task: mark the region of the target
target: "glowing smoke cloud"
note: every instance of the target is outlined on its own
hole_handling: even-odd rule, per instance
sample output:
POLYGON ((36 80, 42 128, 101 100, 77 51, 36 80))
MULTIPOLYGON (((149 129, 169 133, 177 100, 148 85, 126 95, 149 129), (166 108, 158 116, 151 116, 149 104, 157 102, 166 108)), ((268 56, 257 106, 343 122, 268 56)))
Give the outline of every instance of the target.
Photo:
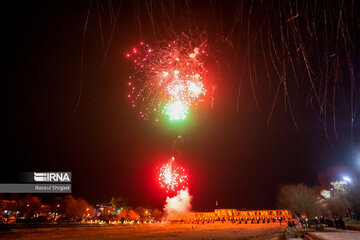
POLYGON ((166 212, 168 220, 169 219, 171 219, 175 216, 179 214, 183 214, 191 211, 191 203, 192 197, 189 193, 188 188, 184 189, 186 190, 180 190, 177 195, 171 198, 167 197, 165 206, 164 207, 164 211, 166 212))

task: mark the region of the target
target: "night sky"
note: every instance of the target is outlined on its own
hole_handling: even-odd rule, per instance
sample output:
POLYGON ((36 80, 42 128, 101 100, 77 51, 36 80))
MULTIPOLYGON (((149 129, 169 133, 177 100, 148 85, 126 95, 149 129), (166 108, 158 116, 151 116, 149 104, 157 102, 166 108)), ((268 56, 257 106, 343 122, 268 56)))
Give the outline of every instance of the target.
MULTIPOLYGON (((131 205, 162 208, 166 196, 156 181, 156 167, 172 155, 172 143, 179 133, 179 129, 141 119, 131 107, 127 97, 127 76, 131 69, 125 60, 125 52, 141 40, 134 19, 131 3, 123 5, 108 56, 103 64, 102 48, 95 0, 89 19, 86 37, 83 46, 82 38, 89 2, 57 1, 17 2, 2 8, 5 13, 3 35, 3 48, 5 64, 4 87, 3 142, 1 171, 9 175, 25 171, 72 171, 73 196, 86 198, 92 204, 109 201, 112 196, 125 196, 131 205), (76 107, 79 94, 81 70, 81 51, 84 45, 84 73, 80 105, 76 107)), ((204 107, 192 115, 192 123, 185 127, 183 134, 184 141, 176 158, 189 172, 190 180, 189 190, 193 197, 193 208, 197 210, 210 210, 214 208, 216 199, 220 203, 220 207, 257 209, 276 208, 277 191, 281 184, 303 183, 313 186, 319 184, 318 175, 330 168, 349 169, 356 167, 354 152, 359 151, 360 125, 357 117, 353 131, 353 144, 351 144, 349 113, 340 106, 337 111, 337 139, 332 128, 328 129, 328 139, 317 110, 305 105, 307 93, 299 89, 293 101, 298 128, 294 126, 290 113, 284 109, 283 96, 279 99, 269 125, 267 121, 272 101, 266 93, 267 86, 259 87, 259 109, 254 103, 250 87, 244 81, 238 112, 236 109, 238 78, 228 73, 218 82, 214 108, 204 107)), ((104 23, 104 35, 108 37, 112 29, 104 23)), ((223 6, 224 15, 232 9, 228 6, 223 6)), ((144 40, 153 41, 150 36, 144 32, 144 40)), ((338 171, 338 178, 347 172, 338 171)), ((45 200, 54 196, 42 195, 45 200)), ((149 23, 144 20, 145 29, 149 23)), ((194 8, 201 6, 200 1, 194 8)))

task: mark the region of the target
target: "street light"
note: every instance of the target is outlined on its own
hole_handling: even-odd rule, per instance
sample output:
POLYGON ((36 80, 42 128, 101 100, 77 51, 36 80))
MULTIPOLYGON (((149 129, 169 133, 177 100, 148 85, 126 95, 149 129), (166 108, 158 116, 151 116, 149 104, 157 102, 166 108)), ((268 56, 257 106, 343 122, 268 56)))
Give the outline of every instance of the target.
POLYGON ((345 181, 349 183, 351 182, 351 180, 348 176, 344 176, 343 179, 345 181))

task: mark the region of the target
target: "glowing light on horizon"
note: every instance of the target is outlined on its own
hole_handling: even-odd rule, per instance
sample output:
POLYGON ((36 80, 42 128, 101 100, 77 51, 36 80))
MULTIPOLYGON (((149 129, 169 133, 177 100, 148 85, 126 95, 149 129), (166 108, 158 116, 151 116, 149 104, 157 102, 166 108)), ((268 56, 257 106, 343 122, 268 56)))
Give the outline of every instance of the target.
POLYGON ((350 184, 351 180, 348 176, 344 176, 343 179, 345 182, 349 182, 350 184))

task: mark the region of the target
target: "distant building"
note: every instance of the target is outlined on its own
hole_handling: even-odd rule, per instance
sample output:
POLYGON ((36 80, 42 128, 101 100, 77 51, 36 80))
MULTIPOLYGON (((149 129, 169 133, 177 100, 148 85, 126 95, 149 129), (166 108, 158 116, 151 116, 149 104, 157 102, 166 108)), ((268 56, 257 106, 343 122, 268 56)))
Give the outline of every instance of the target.
POLYGON ((214 212, 191 212, 183 214, 179 214, 171 216, 169 220, 177 221, 192 222, 203 222, 226 221, 247 222, 260 223, 267 223, 283 221, 287 222, 291 220, 292 218, 291 212, 288 210, 253 210, 245 211, 233 209, 215 209, 214 212))
POLYGON ((113 213, 115 209, 113 209, 113 207, 111 203, 112 202, 107 202, 109 203, 103 203, 97 204, 94 210, 95 211, 95 215, 99 216, 100 215, 105 214, 109 214, 113 213))
POLYGON ((17 201, 16 203, 16 200, 0 200, 0 207, 3 208, 10 208, 15 205, 16 205, 17 201))

